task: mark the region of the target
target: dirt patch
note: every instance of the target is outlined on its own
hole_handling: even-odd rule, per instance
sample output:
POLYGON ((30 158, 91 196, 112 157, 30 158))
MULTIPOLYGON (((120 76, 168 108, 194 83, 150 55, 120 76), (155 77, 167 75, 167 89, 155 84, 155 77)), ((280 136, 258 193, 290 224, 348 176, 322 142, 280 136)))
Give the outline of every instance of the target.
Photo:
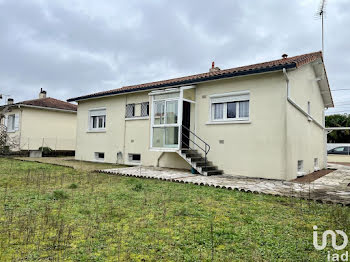
POLYGON ((300 177, 297 178, 291 181, 291 182, 302 183, 309 183, 314 181, 336 170, 334 169, 321 169, 323 170, 316 171, 307 175, 300 177))

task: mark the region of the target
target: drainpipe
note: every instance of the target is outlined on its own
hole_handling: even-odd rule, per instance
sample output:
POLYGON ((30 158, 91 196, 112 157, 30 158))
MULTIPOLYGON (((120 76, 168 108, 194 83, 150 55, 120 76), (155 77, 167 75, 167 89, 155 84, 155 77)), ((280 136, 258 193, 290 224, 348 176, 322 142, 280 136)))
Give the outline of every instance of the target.
POLYGON ((23 108, 22 110, 21 105, 18 105, 18 108, 20 112, 19 119, 20 119, 19 128, 19 148, 20 152, 22 150, 21 147, 22 130, 22 122, 23 116, 22 118, 23 112, 23 108))
POLYGON ((324 130, 324 126, 321 124, 315 119, 307 112, 295 102, 293 100, 290 96, 290 87, 289 78, 287 72, 285 68, 283 68, 283 73, 285 77, 287 85, 287 101, 299 111, 303 114, 308 118, 308 120, 313 122, 317 125, 322 129, 324 130))

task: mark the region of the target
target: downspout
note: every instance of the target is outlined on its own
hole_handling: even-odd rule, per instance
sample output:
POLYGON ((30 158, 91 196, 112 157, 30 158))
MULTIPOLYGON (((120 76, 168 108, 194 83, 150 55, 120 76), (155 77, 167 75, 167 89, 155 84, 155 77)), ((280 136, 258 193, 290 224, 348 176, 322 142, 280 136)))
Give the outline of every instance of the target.
POLYGON ((313 122, 322 129, 324 130, 325 129, 323 125, 321 124, 315 119, 307 112, 295 102, 293 100, 290 96, 290 87, 289 78, 287 72, 285 68, 283 68, 283 73, 285 77, 287 85, 287 101, 299 111, 303 114, 308 118, 308 120, 313 122))
MULTIPOLYGON (((126 143, 126 122, 124 118, 123 124, 124 124, 123 144, 123 164, 127 163, 126 162, 125 158, 126 156, 125 157, 126 143)), ((125 95, 125 103, 124 110, 126 110, 127 100, 127 95, 125 95)), ((124 117, 125 118, 125 114, 124 117)))
POLYGON ((19 148, 20 152, 22 150, 21 148, 21 144, 22 128, 22 123, 23 119, 22 121, 23 117, 22 119, 23 112, 23 108, 22 110, 21 105, 18 105, 18 107, 20 111, 20 119, 19 134, 19 148))

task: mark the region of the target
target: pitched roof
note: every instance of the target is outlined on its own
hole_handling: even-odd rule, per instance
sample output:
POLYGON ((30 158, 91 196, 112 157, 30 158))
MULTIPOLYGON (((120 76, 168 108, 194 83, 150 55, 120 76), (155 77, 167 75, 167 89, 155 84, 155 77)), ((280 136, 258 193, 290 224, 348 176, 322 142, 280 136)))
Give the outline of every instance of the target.
POLYGON ((205 81, 215 80, 237 76, 268 72, 291 68, 297 68, 303 65, 314 61, 321 57, 322 60, 322 52, 315 52, 302 55, 265 62, 251 65, 216 71, 203 73, 160 81, 153 82, 136 85, 126 86, 116 89, 105 91, 68 99, 67 101, 75 101, 112 95, 139 91, 151 89, 175 86, 193 84, 205 81))
POLYGON ((52 109, 66 110, 71 111, 77 111, 77 105, 76 105, 63 101, 53 98, 49 97, 47 98, 41 98, 32 100, 28 100, 16 103, 13 105, 20 105, 38 107, 52 109))

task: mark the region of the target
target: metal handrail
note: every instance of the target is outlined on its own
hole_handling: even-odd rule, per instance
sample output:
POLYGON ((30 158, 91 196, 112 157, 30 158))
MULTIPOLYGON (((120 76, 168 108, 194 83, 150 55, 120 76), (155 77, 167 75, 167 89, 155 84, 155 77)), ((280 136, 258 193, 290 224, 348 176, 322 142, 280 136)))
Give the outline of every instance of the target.
POLYGON ((204 167, 207 167, 207 154, 209 153, 210 149, 210 145, 204 141, 204 140, 199 137, 187 127, 183 125, 182 124, 182 129, 185 129, 196 138, 200 140, 200 141, 204 143, 204 148, 203 148, 190 138, 190 134, 189 137, 183 133, 183 130, 181 133, 181 145, 184 143, 187 147, 188 145, 188 149, 193 150, 195 150, 190 147, 190 142, 191 142, 195 145, 202 151, 203 151, 205 156, 204 155, 205 163, 204 167), (187 144, 183 141, 182 136, 184 136, 189 140, 189 144, 187 144))

